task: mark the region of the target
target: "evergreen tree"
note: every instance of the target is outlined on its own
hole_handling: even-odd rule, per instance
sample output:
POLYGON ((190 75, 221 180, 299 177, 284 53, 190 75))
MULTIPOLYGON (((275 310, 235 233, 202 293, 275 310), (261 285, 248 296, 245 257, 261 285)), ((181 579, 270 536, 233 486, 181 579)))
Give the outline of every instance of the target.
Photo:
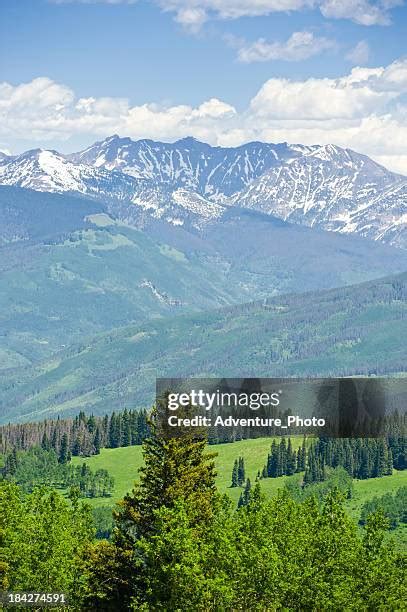
POLYGON ((4 468, 2 468, 2 473, 3 471, 4 476, 12 476, 12 477, 16 474, 18 466, 18 461, 17 452, 15 448, 13 448, 13 450, 7 456, 5 462, 4 468))
POLYGON ((251 482, 249 478, 247 478, 245 486, 243 493, 243 504, 244 506, 248 506, 250 502, 251 496, 251 482))
POLYGON ((287 475, 292 475, 295 473, 297 466, 296 458, 296 454, 294 450, 293 452, 291 440, 290 438, 288 439, 287 452, 286 470, 285 473, 287 475))
POLYGON ((304 437, 301 447, 298 449, 297 470, 299 472, 301 472, 305 470, 306 464, 306 442, 304 437))
POLYGON ((122 436, 121 445, 123 446, 127 446, 131 445, 132 441, 131 428, 131 423, 130 416, 127 410, 128 409, 125 409, 122 415, 122 436))
POLYGON ((58 460, 60 464, 66 464, 70 459, 70 455, 68 441, 68 437, 66 433, 64 433, 62 437, 61 442, 58 460))
POLYGON ((238 486, 238 461, 239 460, 235 459, 232 471, 231 486, 232 488, 238 486))
POLYGON ((146 585, 152 578, 143 550, 154 539, 160 515, 165 509, 174 510, 180 502, 186 511, 189 528, 194 529, 198 533, 202 530, 207 531, 210 527, 219 498, 216 491, 215 476, 214 455, 205 453, 206 438, 197 437, 188 432, 176 438, 168 439, 159 433, 155 425, 150 426, 150 437, 143 441, 144 467, 140 469, 140 481, 134 487, 133 491, 122 500, 120 510, 114 514, 116 528, 110 558, 115 560, 117 570, 111 580, 115 581, 116 588, 114 598, 119 592, 119 600, 123 609, 134 595, 144 593, 146 585))
POLYGON ((237 478, 238 486, 242 486, 245 481, 245 468, 244 459, 243 457, 239 457, 238 462, 238 467, 237 478))
POLYGON ((101 443, 101 439, 100 430, 98 426, 96 429, 94 441, 94 448, 95 454, 100 454, 101 443))
POLYGON ((109 448, 116 448, 120 446, 120 429, 119 425, 118 418, 115 412, 112 412, 109 423, 109 448))
POLYGON ((44 431, 41 442, 41 446, 43 449, 44 450, 50 450, 50 442, 47 435, 45 431, 44 431))

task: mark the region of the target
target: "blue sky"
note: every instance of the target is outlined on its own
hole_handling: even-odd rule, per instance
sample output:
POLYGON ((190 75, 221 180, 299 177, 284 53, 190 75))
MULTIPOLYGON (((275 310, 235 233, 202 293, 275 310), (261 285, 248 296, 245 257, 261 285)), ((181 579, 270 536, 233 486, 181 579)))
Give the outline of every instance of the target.
POLYGON ((233 145, 250 139, 307 142, 331 142, 360 149, 398 170, 407 170, 407 63, 406 59, 407 7, 398 0, 369 1, 365 0, 164 0, 0 0, 0 148, 14 153, 37 145, 67 151, 81 148, 114 132, 129 136, 173 140, 190 134, 214 144, 233 145))

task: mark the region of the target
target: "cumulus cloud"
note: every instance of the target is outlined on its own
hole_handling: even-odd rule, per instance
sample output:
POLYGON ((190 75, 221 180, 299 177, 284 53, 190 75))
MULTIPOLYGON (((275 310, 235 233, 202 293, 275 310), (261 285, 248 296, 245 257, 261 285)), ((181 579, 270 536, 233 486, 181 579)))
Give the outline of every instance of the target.
POLYGON ((398 60, 387 66, 374 68, 356 67, 339 79, 313 78, 301 80, 274 78, 267 80, 253 97, 245 110, 238 111, 226 101, 212 98, 196 106, 186 104, 161 106, 152 102, 133 106, 128 99, 111 97, 77 97, 70 88, 44 77, 15 86, 8 83, 0 83, 0 142, 10 150, 18 146, 18 139, 49 146, 50 142, 61 144, 70 138, 80 139, 84 145, 114 133, 135 138, 150 138, 171 141, 190 135, 215 145, 234 146, 253 139, 274 142, 286 141, 307 144, 323 144, 332 143, 351 148, 367 154, 397 171, 407 172, 407 107, 404 100, 407 89, 407 60, 398 60))
POLYGON ((291 61, 298 61, 306 59, 316 55, 328 49, 335 47, 335 43, 327 38, 314 36, 313 32, 304 31, 300 32, 294 32, 285 42, 267 42, 264 38, 260 38, 252 44, 232 40, 232 44, 237 47, 239 61, 246 63, 272 61, 276 60, 291 61))
POLYGON ((349 51, 346 57, 349 61, 356 65, 362 66, 368 62, 370 54, 370 49, 368 43, 365 41, 359 41, 356 46, 349 51))
POLYGON ((374 71, 355 69, 347 76, 339 79, 319 78, 311 78, 304 81, 291 81, 287 79, 275 78, 268 80, 261 88, 251 102, 251 109, 258 116, 280 119, 323 120, 335 119, 337 120, 361 118, 374 112, 382 112, 388 103, 399 95, 398 90, 389 83, 387 87, 384 86, 385 74, 374 71), (381 89, 376 88, 378 84, 384 84, 381 89))

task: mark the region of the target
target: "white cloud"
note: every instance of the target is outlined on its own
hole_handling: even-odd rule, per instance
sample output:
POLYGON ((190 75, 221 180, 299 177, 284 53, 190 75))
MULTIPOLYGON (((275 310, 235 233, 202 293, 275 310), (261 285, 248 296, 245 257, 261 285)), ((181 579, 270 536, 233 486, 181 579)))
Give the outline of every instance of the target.
POLYGON ((207 19, 207 14, 203 9, 199 8, 190 8, 186 7, 186 8, 178 10, 176 17, 176 21, 184 26, 188 30, 193 33, 198 32, 203 24, 207 19))
POLYGON ((63 146, 63 142, 71 138, 81 141, 84 145, 114 133, 138 139, 145 137, 170 141, 190 135, 213 144, 232 146, 251 140, 275 142, 287 141, 307 144, 332 143, 351 148, 367 154, 397 171, 407 172, 407 107, 404 100, 407 89, 407 60, 399 60, 385 67, 370 68, 358 67, 339 79, 311 78, 300 81, 276 78, 268 79, 253 97, 247 108, 239 112, 225 101, 213 97, 194 107, 188 104, 168 106, 151 103, 133 106, 127 98, 101 97, 78 98, 70 88, 43 77, 15 86, 8 83, 0 83, 0 141, 4 147, 14 150, 20 147, 19 142, 49 146, 50 142, 63 146))
POLYGON ((398 93, 388 87, 378 92, 373 85, 378 81, 369 82, 372 75, 366 70, 364 75, 360 72, 352 71, 349 76, 338 79, 318 78, 311 78, 304 81, 291 81, 287 79, 273 78, 266 82, 251 102, 251 108, 255 115, 277 119, 324 120, 339 120, 361 118, 371 113, 384 110, 388 102, 397 97, 398 93))
POLYGON ((303 31, 301 32, 295 32, 284 42, 267 42, 263 37, 250 44, 244 43, 237 43, 238 49, 238 60, 245 63, 279 60, 288 61, 299 61, 309 58, 335 46, 335 43, 327 38, 314 36, 312 32, 303 31))
POLYGON ((349 51, 346 57, 349 61, 356 65, 362 66, 368 62, 370 54, 370 49, 368 43, 365 41, 360 41, 354 48, 349 51))
POLYGON ((388 25, 391 21, 388 12, 381 3, 377 4, 370 3, 366 0, 323 0, 320 6, 320 10, 324 17, 334 19, 349 19, 357 23, 365 26, 380 25, 388 25))
POLYGON ((348 19, 362 25, 368 26, 375 25, 387 25, 391 22, 390 11, 393 7, 400 4, 403 0, 275 0, 152 0, 165 11, 175 13, 177 21, 190 27, 190 12, 199 11, 199 25, 211 18, 222 19, 236 19, 241 17, 264 16, 279 12, 289 12, 315 9, 319 9, 323 16, 329 19, 348 19))
MULTIPOLYGON (((209 18, 222 19, 237 19, 242 17, 265 16, 280 12, 289 12, 315 9, 319 9, 323 16, 329 19, 348 19, 362 25, 368 26, 375 25, 387 25, 391 22, 390 13, 391 9, 402 4, 404 0, 150 0, 164 11, 174 13, 175 20, 190 30, 197 31, 209 18)), ((47 0, 55 4, 75 3, 90 4, 102 3, 115 5, 120 4, 134 4, 139 0, 47 0)))

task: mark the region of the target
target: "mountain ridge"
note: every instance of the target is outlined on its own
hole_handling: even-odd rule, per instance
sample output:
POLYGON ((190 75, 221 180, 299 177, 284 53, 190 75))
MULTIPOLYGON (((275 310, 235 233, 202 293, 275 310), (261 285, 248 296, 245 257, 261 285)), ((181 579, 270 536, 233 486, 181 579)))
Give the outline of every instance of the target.
POLYGON ((115 203, 127 205, 126 214, 137 217, 136 208, 170 223, 200 228, 209 219, 219 216, 224 208, 236 206, 256 209, 300 225, 306 225, 334 232, 356 234, 372 240, 389 243, 401 248, 407 248, 407 178, 388 170, 364 155, 333 145, 296 145, 253 142, 234 147, 214 147, 190 137, 169 144, 146 139, 135 141, 115 135, 97 142, 76 154, 62 155, 54 151, 33 150, 17 156, 1 157, 0 162, 0 184, 17 185, 42 191, 78 193, 86 197, 110 201, 113 210, 115 203))
POLYGON ((125 408, 146 407, 152 404, 156 377, 187 376, 191 377, 304 376, 388 375, 403 372, 407 353, 406 343, 407 272, 351 286, 301 294, 290 294, 190 315, 186 314, 119 328, 82 341, 30 367, 0 374, 0 422, 6 422, 12 414, 14 421, 73 415, 82 410, 88 413, 101 414, 125 408))
POLYGON ((225 208, 220 217, 208 219, 199 232, 184 225, 175 225, 142 211, 127 224, 122 220, 126 213, 124 205, 119 216, 112 215, 110 203, 64 194, 44 193, 19 187, 0 186, 0 371, 37 361, 77 339, 128 323, 184 312, 195 312, 287 292, 300 292, 350 284, 407 270, 407 253, 385 244, 375 244, 359 237, 334 234, 293 224, 257 211, 235 207, 225 208))

